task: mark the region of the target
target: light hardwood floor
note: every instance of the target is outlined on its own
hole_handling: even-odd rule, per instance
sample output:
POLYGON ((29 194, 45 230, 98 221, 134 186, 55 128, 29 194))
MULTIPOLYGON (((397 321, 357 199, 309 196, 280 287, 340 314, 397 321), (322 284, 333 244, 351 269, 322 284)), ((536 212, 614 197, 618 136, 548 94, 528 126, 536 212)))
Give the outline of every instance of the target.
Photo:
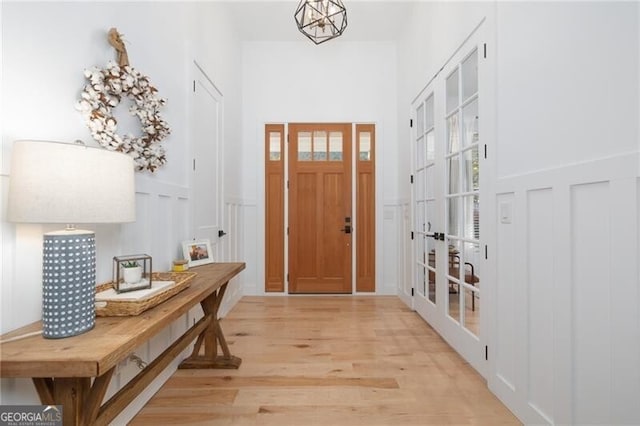
POLYGON ((437 424, 516 425, 521 423, 488 390, 483 379, 439 337, 437 333, 397 298, 390 297, 244 297, 221 323, 232 353, 244 360, 239 370, 178 370, 133 420, 130 425, 345 425, 432 425, 437 424))

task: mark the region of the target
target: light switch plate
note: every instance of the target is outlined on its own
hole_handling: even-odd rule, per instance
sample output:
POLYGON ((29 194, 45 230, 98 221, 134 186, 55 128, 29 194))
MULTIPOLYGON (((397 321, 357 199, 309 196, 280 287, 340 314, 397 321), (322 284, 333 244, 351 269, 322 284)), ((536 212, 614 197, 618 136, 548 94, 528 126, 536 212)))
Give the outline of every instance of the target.
POLYGON ((511 224, 512 222, 512 207, 511 203, 506 202, 502 202, 499 207, 500 221, 503 224, 511 224))

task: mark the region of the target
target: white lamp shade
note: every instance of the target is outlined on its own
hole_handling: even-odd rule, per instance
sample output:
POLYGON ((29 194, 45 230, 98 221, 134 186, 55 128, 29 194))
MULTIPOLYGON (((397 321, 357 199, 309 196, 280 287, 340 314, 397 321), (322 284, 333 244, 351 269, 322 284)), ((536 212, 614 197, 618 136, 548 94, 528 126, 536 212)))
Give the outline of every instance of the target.
POLYGON ((135 221, 135 191, 134 166, 132 158, 124 154, 76 144, 42 141, 30 141, 24 140, 14 142, 12 154, 8 201, 8 220, 13 222, 34 223, 62 223, 69 224, 92 223, 119 223, 135 221))

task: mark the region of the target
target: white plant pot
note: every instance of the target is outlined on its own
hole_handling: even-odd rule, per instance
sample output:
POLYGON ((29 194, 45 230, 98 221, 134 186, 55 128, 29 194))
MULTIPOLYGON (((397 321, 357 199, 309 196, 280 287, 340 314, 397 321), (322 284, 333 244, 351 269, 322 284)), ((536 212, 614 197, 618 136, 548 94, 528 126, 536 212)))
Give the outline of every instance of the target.
POLYGON ((123 272, 124 282, 128 284, 134 284, 139 283, 142 279, 142 267, 140 266, 135 267, 123 268, 123 272))

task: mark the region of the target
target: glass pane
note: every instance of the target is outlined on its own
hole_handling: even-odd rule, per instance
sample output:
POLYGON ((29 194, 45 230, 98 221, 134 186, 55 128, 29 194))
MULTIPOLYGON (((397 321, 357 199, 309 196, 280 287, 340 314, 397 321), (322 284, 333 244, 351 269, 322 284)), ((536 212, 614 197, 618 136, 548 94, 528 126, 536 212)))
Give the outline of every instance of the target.
POLYGON ((434 180, 435 178, 435 165, 432 164, 426 168, 426 199, 433 199, 435 196, 435 184, 434 180))
POLYGON ((467 329, 476 335, 478 334, 479 330, 480 288, 479 269, 481 253, 479 244, 475 243, 469 243, 465 242, 463 255, 464 261, 464 282, 474 288, 465 288, 464 307, 465 305, 464 316, 464 324, 467 329))
POLYGON ((458 88, 459 72, 457 68, 446 80, 446 113, 452 112, 459 104, 459 90, 458 88))
POLYGON ((419 294, 424 296, 425 295, 426 279, 426 267, 422 265, 416 264, 417 272, 416 282, 417 288, 419 294))
POLYGON ((426 139, 426 159, 429 160, 434 160, 435 158, 435 132, 432 130, 427 134, 426 139))
POLYGON ((416 200, 426 200, 426 169, 416 171, 415 182, 416 200))
POLYGON ((477 195, 470 196, 464 197, 464 215, 465 219, 464 232, 464 237, 468 239, 480 239, 479 230, 479 196, 477 195))
POLYGON ((432 94, 425 102, 425 131, 428 131, 434 124, 434 97, 432 94))
POLYGON ((459 215, 459 197, 453 197, 448 200, 447 229, 447 234, 455 236, 460 236, 459 215))
POLYGON ((465 288, 464 293, 464 324, 465 328, 473 334, 477 336, 479 332, 480 303, 479 296, 479 292, 477 292, 467 288, 465 288))
POLYGON ((448 240, 448 267, 447 271, 448 281, 448 312, 451 317, 459 321, 460 319, 460 286, 459 282, 460 272, 460 263, 461 255, 460 250, 461 246, 461 242, 457 240, 448 240))
POLYGON ((459 304, 460 306, 459 298, 460 300, 459 291, 460 286, 455 280, 449 280, 448 287, 448 295, 447 293, 448 301, 448 315, 453 319, 460 322, 460 315, 459 304))
POLYGON ((459 162, 459 155, 455 155, 447 160, 448 176, 448 183, 447 188, 448 194, 455 194, 459 192, 459 183, 460 177, 459 162))
POLYGON ((416 168, 422 168, 426 165, 425 157, 427 149, 425 140, 424 136, 420 136, 416 143, 416 168))
POLYGON ((461 254, 460 247, 461 249, 461 242, 458 240, 449 240, 448 249, 448 274, 455 279, 459 279, 460 268, 461 254))
POLYGON ((478 146, 474 146, 473 148, 464 152, 463 156, 464 160, 463 165, 463 178, 461 192, 470 192, 479 190, 479 159, 478 146))
POLYGON ((477 49, 462 63, 462 78, 463 100, 467 99, 473 95, 478 91, 478 62, 477 49))
POLYGON ((416 203, 416 230, 424 232, 424 230, 426 227, 426 204, 424 201, 420 201, 416 203))
POLYGON ((326 132, 322 131, 315 131, 313 137, 313 160, 320 161, 327 161, 327 136, 326 132))
POLYGON ((416 111, 416 127, 417 135, 420 136, 423 134, 425 129, 424 124, 424 104, 421 103, 418 107, 416 111))
POLYGON ((311 132, 298 132, 298 161, 311 161, 311 132))
POLYGON ((330 161, 343 161, 343 137, 342 132, 330 132, 329 137, 329 141, 330 161))
POLYGON ((460 150, 459 132, 458 125, 458 114, 456 114, 447 119, 447 133, 448 137, 447 139, 448 153, 452 153, 456 152, 460 150))
POLYGON ((360 132, 359 149, 359 159, 362 161, 371 161, 371 136, 370 132, 360 132))
MULTIPOLYGON (((435 201, 427 201, 426 206, 426 217, 425 215, 426 221, 425 226, 423 230, 425 232, 430 232, 435 231, 434 226, 436 214, 436 206, 435 201)), ((430 247, 433 249, 435 246, 435 238, 429 238, 430 247)))
POLYGON ((269 132, 269 160, 274 161, 281 161, 281 136, 280 132, 269 132))
MULTIPOLYGON (((427 265, 429 266, 428 273, 428 298, 432 303, 436 303, 436 290, 435 281, 436 259, 436 240, 433 238, 427 238, 427 265)), ((429 201, 427 204, 427 222, 425 232, 434 231, 428 226, 433 222, 435 215, 435 201, 429 201)))
POLYGON ((464 245, 465 278, 464 279, 466 283, 477 287, 480 281, 478 275, 479 275, 478 268, 480 264, 481 253, 480 249, 480 245, 477 243, 473 243, 465 242, 464 245))
POLYGON ((478 143, 478 101, 477 99, 472 102, 464 107, 463 112, 463 146, 467 146, 474 143, 478 143))

